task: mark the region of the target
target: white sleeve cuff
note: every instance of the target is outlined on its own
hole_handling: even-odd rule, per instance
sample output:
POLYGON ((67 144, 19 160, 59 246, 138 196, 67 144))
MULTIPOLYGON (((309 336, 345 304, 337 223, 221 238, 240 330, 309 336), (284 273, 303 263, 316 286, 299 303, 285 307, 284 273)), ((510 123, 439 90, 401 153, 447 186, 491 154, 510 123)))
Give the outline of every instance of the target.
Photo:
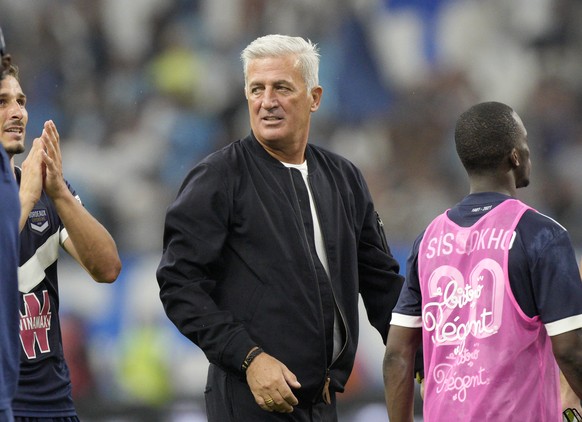
POLYGON ((578 315, 559 320, 551 323, 545 324, 545 327, 549 336, 553 336, 557 335, 580 328, 582 328, 582 314, 578 315))
POLYGON ((403 314, 393 313, 390 325, 394 325, 406 327, 411 328, 422 328, 422 316, 415 316, 407 315, 403 314))

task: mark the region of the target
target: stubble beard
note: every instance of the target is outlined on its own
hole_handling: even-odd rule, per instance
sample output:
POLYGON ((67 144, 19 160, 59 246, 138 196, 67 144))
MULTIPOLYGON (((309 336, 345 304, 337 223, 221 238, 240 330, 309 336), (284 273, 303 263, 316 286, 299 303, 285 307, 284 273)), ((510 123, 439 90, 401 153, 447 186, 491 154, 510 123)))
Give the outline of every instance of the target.
POLYGON ((16 143, 14 142, 9 143, 11 144, 6 145, 2 145, 5 149, 6 153, 11 157, 15 156, 15 155, 24 153, 25 149, 24 142, 20 142, 16 143))

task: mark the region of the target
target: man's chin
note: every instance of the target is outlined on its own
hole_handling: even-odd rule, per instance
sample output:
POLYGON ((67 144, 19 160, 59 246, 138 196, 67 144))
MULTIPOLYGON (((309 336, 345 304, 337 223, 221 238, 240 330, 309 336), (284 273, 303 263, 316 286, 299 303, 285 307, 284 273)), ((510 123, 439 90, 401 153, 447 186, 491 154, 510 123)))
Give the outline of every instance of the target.
POLYGON ((11 156, 17 155, 25 152, 25 148, 23 144, 22 143, 14 144, 16 143, 12 143, 8 145, 3 145, 7 154, 11 156))
POLYGON ((530 180, 528 179, 524 180, 523 180, 516 186, 518 189, 528 187, 530 183, 530 180))

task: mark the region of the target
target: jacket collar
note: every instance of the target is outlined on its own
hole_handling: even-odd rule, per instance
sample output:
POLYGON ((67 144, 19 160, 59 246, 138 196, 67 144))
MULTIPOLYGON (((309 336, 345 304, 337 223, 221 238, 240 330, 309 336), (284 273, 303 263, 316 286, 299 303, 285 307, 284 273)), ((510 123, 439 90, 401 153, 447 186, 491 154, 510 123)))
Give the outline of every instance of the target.
MULTIPOLYGON (((281 162, 270 155, 262 146, 256 138, 252 132, 247 137, 242 140, 242 143, 251 150, 253 154, 275 166, 284 169, 286 168, 281 162)), ((313 146, 308 143, 306 147, 306 151, 305 153, 310 175, 318 168, 316 157, 315 159, 313 146)))

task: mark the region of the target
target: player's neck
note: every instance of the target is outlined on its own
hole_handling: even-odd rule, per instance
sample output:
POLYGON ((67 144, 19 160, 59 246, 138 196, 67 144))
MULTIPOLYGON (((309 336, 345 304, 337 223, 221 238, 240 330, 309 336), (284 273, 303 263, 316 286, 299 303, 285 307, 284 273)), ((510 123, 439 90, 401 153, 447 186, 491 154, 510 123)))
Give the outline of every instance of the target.
POLYGON ((504 179, 502 180, 494 178, 488 177, 472 177, 470 181, 470 193, 493 192, 499 193, 513 197, 516 197, 517 192, 514 184, 509 183, 508 181, 504 179))

